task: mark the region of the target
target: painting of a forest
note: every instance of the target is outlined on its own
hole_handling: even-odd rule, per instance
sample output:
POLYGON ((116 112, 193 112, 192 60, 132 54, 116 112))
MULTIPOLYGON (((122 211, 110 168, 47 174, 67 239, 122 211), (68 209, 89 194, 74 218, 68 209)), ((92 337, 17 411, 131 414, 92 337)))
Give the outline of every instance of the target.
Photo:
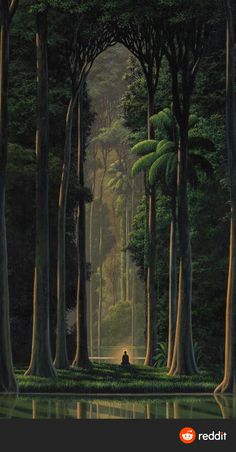
POLYGON ((0 417, 33 419, 54 418, 127 419, 236 418, 236 52, 236 1, 230 0, 0 0, 0 348, 0 417))

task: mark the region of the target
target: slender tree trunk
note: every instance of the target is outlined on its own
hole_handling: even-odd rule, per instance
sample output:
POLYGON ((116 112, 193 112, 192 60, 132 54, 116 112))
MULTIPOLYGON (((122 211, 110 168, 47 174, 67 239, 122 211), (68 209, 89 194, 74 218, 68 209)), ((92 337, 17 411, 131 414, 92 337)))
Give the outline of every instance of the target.
POLYGON ((10 25, 9 6, 8 0, 2 0, 1 7, 1 30, 0 53, 0 392, 17 392, 17 386, 14 374, 12 358, 10 331, 9 300, 8 272, 7 251, 5 208, 6 178, 7 157, 8 149, 8 83, 9 61, 9 29, 10 25))
POLYGON ((149 262, 147 274, 147 344, 146 355, 144 365, 153 366, 153 358, 154 358, 157 345, 157 307, 156 284, 156 191, 155 187, 150 189, 151 192, 149 198, 149 247, 148 260, 149 262))
POLYGON ((55 367, 61 369, 69 369, 69 363, 67 351, 66 334, 66 242, 66 218, 68 194, 71 166, 72 136, 73 116, 77 101, 81 91, 82 78, 76 89, 74 89, 68 106, 66 118, 65 143, 64 148, 64 158, 60 189, 58 209, 58 235, 57 258, 57 317, 56 340, 56 346, 55 367))
POLYGON ((60 189, 58 212, 58 237, 57 260, 57 318, 56 341, 56 345, 55 368, 68 369, 69 365, 66 340, 66 253, 65 249, 66 225, 66 216, 68 192, 69 181, 71 165, 71 139, 73 118, 73 114, 75 99, 71 97, 67 112, 66 123, 66 136, 64 150, 64 161, 60 189))
POLYGON ((172 375, 192 375, 197 373, 197 368, 194 355, 192 335, 192 316, 191 312, 192 300, 192 262, 191 247, 189 229, 188 199, 187 190, 187 157, 188 135, 188 114, 184 119, 180 128, 180 141, 178 163, 178 224, 179 232, 180 254, 179 288, 178 297, 178 307, 176 329, 173 357, 169 374, 172 375))
MULTIPOLYGON (((157 279, 156 270, 156 188, 147 187, 148 197, 148 232, 146 240, 148 248, 147 253, 148 259, 147 276, 147 305, 146 320, 147 324, 146 331, 147 342, 146 355, 144 365, 154 365, 153 360, 157 346, 157 290, 156 283, 157 285, 156 277, 157 279)), ((154 136, 154 132, 149 118, 154 114, 154 96, 155 94, 153 89, 149 87, 148 98, 148 140, 152 139, 154 136)))
POLYGON ((101 355, 102 323, 102 318, 103 296, 103 258, 102 254, 103 248, 103 201, 104 183, 106 175, 107 169, 107 161, 106 157, 103 158, 104 164, 104 169, 100 187, 99 213, 99 264, 100 262, 99 269, 99 292, 98 315, 98 357, 102 356, 101 355))
MULTIPOLYGON (((89 287, 89 326, 90 346, 90 355, 93 356, 93 281, 92 272, 89 287)), ((89 225, 89 256, 91 268, 92 268, 93 256, 93 221, 94 205, 94 201, 93 201, 90 206, 89 225)), ((93 187, 93 193, 95 197, 96 185, 96 170, 94 170, 93 187)))
POLYGON ((98 357, 102 356, 101 355, 101 343, 102 323, 102 315, 103 295, 103 259, 102 255, 103 243, 103 238, 102 217, 102 200, 100 203, 100 215, 99 236, 99 260, 100 264, 99 269, 99 293, 98 314, 98 357))
POLYGON ((34 293, 33 326, 33 334, 31 360, 29 368, 25 375, 31 375, 43 377, 55 377, 56 373, 52 361, 50 342, 49 313, 49 231, 48 204, 48 163, 49 141, 48 104, 48 66, 47 43, 47 11, 37 13, 37 35, 36 39, 37 51, 37 71, 38 87, 37 100, 38 104, 37 111, 36 155, 37 163, 36 188, 36 241, 35 264, 34 293))
MULTIPOLYGON (((131 277, 131 304, 132 302, 131 309, 132 309, 131 314, 131 343, 133 354, 133 360, 135 354, 134 350, 135 342, 135 321, 136 315, 135 311, 136 303, 136 299, 135 272, 135 268, 134 264, 132 264, 131 277)), ((134 179, 132 182, 132 186, 131 207, 131 224, 132 224, 134 216, 134 198, 135 194, 134 189, 134 179)))
POLYGON ((125 275, 126 283, 126 300, 130 300, 130 279, 129 266, 130 268, 129 261, 129 253, 127 249, 127 247, 129 236, 129 214, 128 203, 126 200, 125 211, 125 218, 126 228, 125 247, 126 265, 126 277, 125 275))
MULTIPOLYGON (((77 345, 75 358, 72 366, 88 367, 90 363, 89 359, 88 350, 87 325, 87 305, 86 282, 86 214, 85 197, 82 195, 79 200, 77 220, 77 235, 78 257, 78 275, 77 298, 77 345)), ((79 183, 82 190, 84 189, 84 156, 85 152, 84 141, 84 132, 83 109, 83 92, 79 100, 78 117, 78 173, 79 183)))
POLYGON ((174 196, 171 200, 171 204, 172 218, 170 232, 170 242, 169 265, 169 321, 168 344, 168 351, 167 368, 170 369, 172 361, 175 337, 177 310, 178 289, 177 286, 177 228, 176 205, 176 199, 174 196))
POLYGON ((126 280, 127 274, 127 269, 126 252, 125 247, 126 249, 126 206, 123 210, 122 208, 120 224, 121 244, 121 301, 126 301, 127 297, 127 284, 126 280))
POLYGON ((132 290, 131 301, 132 299, 131 312, 131 344, 133 352, 133 358, 134 356, 135 338, 135 328, 136 310, 136 293, 135 274, 135 268, 133 265, 132 269, 132 273, 131 271, 132 277, 131 286, 132 290))
POLYGON ((227 82, 226 91, 226 127, 230 184, 231 212, 231 223, 230 244, 229 263, 228 280, 226 308, 225 352, 224 375, 222 383, 216 388, 216 392, 225 393, 236 393, 236 126, 236 108, 235 85, 235 78, 236 74, 235 67, 235 36, 233 12, 230 0, 225 0, 226 17, 227 25, 227 42, 226 46, 227 62, 226 78, 227 82))

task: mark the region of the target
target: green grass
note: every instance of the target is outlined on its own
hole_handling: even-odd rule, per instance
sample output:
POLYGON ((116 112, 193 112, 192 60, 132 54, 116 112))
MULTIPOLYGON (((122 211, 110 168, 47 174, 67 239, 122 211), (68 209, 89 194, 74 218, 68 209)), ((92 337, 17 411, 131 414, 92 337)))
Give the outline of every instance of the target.
POLYGON ((213 372, 202 371, 198 375, 191 377, 171 377, 167 376, 166 369, 155 369, 150 367, 138 366, 132 366, 129 368, 122 368, 121 366, 109 364, 94 364, 88 369, 76 369, 72 368, 67 371, 58 371, 58 377, 55 379, 51 379, 35 377, 25 377, 23 369, 16 371, 17 378, 19 385, 19 389, 21 393, 70 393, 93 394, 128 394, 169 393, 212 393, 220 379, 220 375, 216 376, 213 372))

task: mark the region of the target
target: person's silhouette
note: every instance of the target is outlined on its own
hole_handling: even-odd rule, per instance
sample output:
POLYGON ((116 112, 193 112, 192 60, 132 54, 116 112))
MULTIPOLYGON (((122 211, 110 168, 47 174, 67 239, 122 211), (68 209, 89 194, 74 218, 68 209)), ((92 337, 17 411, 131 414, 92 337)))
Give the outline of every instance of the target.
POLYGON ((121 365, 124 366, 130 366, 129 358, 129 354, 128 356, 127 351, 124 351, 124 353, 122 357, 122 360, 121 365))

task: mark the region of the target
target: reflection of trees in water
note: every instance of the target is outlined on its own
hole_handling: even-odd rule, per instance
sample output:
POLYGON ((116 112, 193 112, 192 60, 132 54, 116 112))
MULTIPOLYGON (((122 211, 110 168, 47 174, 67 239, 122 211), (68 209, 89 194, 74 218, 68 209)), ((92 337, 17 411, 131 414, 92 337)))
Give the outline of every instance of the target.
POLYGON ((0 414, 0 418, 7 419, 11 419, 13 416, 14 418, 14 410, 16 405, 17 399, 17 395, 13 395, 5 394, 0 396, 0 407, 1 409, 0 414))
POLYGON ((149 400, 146 404, 146 419, 155 419, 155 415, 153 413, 152 409, 152 405, 150 401, 149 400))
POLYGON ((166 404, 166 419, 173 419, 174 417, 174 405, 172 401, 167 401, 166 404))
POLYGON ((215 399, 220 409, 221 413, 223 419, 235 419, 236 415, 236 397, 229 396, 221 394, 214 394, 215 399))
POLYGON ((130 400, 109 399, 77 400, 74 398, 64 398, 57 397, 48 399, 47 397, 19 397, 10 395, 0 396, 0 418, 45 419, 115 419, 187 419, 196 418, 205 416, 211 418, 236 419, 236 398, 231 396, 217 394, 213 397, 201 398, 196 398, 189 397, 181 398, 161 397, 158 399, 137 399, 133 398, 130 400))
POLYGON ((187 417, 190 418, 194 416, 192 416, 193 407, 193 403, 192 399, 184 402, 180 400, 176 399, 173 402, 174 419, 183 419, 187 417), (186 415, 187 412, 187 416, 186 415))
POLYGON ((53 417, 52 414, 52 405, 50 400, 44 399, 38 399, 36 398, 32 400, 32 419, 36 420, 41 419, 50 419, 53 417))
POLYGON ((88 403, 83 401, 79 401, 78 403, 77 401, 77 419, 87 419, 87 407, 88 403))
POLYGON ((70 417, 68 404, 66 400, 52 399, 38 399, 36 398, 32 400, 32 419, 65 419, 70 417))

